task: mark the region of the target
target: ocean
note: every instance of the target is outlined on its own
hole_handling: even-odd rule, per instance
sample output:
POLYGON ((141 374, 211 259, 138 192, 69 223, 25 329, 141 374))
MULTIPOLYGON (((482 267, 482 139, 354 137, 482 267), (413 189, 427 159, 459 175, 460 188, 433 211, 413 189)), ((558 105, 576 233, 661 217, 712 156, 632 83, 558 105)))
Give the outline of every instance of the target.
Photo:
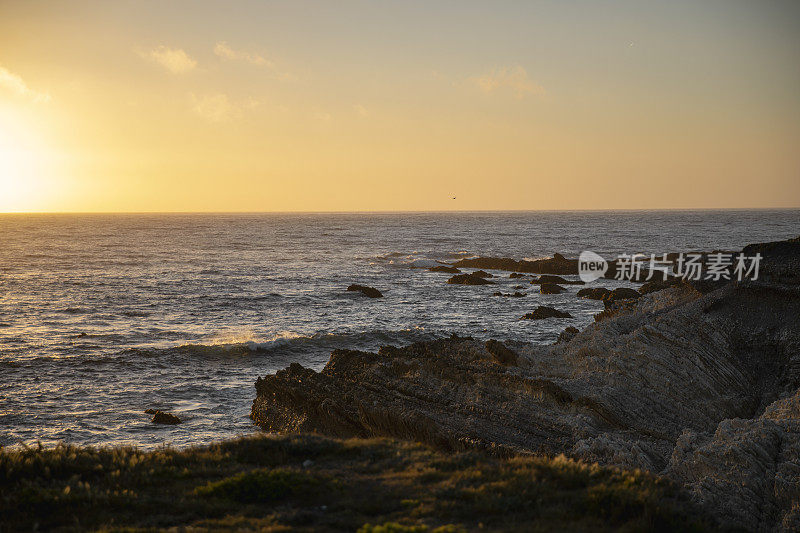
MULTIPOLYGON (((500 272, 493 286, 446 285, 449 274, 429 272, 426 267, 478 255, 536 259, 559 253, 573 257, 588 249, 610 259, 621 253, 657 253, 696 250, 736 250, 749 243, 786 239, 800 234, 800 210, 749 210, 745 211, 676 211, 338 214, 112 214, 0 215, 0 446, 36 443, 125 444, 146 448, 202 444, 256 431, 248 418, 257 377, 275 372, 293 362, 321 370, 333 348, 373 350, 385 344, 401 345, 456 333, 480 338, 551 344, 566 326, 585 327, 603 307, 601 302, 576 298, 577 286, 560 295, 542 295, 526 279, 512 279, 500 272), (574 318, 522 322, 518 318, 542 304, 570 312, 574 318), (185 420, 178 426, 152 425, 146 408, 167 410, 185 420), (344 289, 353 282, 381 289, 385 298, 371 299, 344 289), (524 298, 507 298, 491 296, 494 291, 528 293, 524 298)), ((611 288, 633 284, 605 279, 597 284, 611 288)))

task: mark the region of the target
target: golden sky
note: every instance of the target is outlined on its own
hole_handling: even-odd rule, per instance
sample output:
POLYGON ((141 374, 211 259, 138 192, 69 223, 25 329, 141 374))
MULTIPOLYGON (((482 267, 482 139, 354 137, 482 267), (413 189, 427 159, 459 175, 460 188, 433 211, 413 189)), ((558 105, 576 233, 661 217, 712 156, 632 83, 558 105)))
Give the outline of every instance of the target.
POLYGON ((59 2, 1 0, 0 5, 0 211, 330 211, 800 207, 800 1, 541 1, 511 2, 423 1, 233 2, 177 1, 59 2))

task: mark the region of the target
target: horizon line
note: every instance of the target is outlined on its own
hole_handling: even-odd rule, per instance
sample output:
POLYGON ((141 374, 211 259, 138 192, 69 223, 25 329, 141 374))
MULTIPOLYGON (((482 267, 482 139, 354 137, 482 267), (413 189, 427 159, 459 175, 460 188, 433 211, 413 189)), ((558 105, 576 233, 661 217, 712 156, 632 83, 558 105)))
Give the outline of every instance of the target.
POLYGON ((307 210, 282 211, 145 211, 0 211, 0 216, 17 215, 248 215, 333 214, 448 214, 491 213, 526 213, 549 212, 634 212, 695 211, 783 211, 800 210, 800 205, 789 207, 687 207, 665 208, 601 208, 543 209, 485 209, 463 210, 342 210, 319 211, 307 210))

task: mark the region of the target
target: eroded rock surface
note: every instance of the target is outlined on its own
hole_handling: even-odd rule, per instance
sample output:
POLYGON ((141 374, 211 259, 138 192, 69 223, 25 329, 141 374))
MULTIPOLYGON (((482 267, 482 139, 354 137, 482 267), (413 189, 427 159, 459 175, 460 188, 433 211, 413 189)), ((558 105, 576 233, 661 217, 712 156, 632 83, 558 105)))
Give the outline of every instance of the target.
POLYGON ((377 353, 337 350, 320 373, 295 365, 259 380, 251 418, 269 431, 309 431, 344 437, 383 435, 425 442, 446 449, 482 448, 498 452, 564 453, 584 460, 657 472, 681 484, 724 525, 762 531, 798 531, 800 525, 800 246, 800 242, 761 244, 763 280, 724 284, 706 293, 686 283, 641 296, 605 319, 551 346, 506 342, 501 345, 517 357, 510 365, 499 347, 461 336, 402 347, 382 347, 377 353))

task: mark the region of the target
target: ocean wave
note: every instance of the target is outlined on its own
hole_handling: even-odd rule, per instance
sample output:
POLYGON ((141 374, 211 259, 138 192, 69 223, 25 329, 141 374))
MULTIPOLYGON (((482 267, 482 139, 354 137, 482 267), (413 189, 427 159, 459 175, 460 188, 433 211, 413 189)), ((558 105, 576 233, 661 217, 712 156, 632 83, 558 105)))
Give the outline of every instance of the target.
POLYGON ((438 252, 434 251, 428 252, 417 251, 409 252, 401 252, 395 251, 370 258, 370 264, 383 263, 412 268, 428 268, 449 263, 456 260, 473 257, 478 257, 474 254, 466 251, 446 252, 438 252))
POLYGON ((429 332, 423 326, 399 330, 376 330, 352 333, 342 332, 326 333, 320 332, 309 335, 305 335, 289 331, 282 331, 266 338, 260 339, 246 333, 216 336, 203 343, 190 343, 168 348, 135 348, 127 351, 151 357, 175 355, 210 358, 220 357, 225 358, 247 356, 275 356, 286 357, 303 364, 308 362, 310 357, 327 354, 336 349, 374 350, 380 346, 389 344, 404 345, 423 340, 430 340, 438 336, 433 332, 429 332))

